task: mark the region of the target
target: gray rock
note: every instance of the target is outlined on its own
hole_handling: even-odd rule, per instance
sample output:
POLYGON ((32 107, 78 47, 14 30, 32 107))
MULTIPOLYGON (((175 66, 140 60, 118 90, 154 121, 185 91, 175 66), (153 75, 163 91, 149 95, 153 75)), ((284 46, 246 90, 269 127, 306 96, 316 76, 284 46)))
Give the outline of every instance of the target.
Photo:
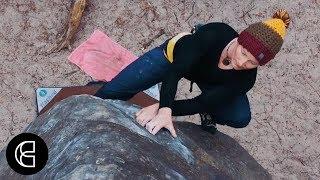
POLYGON ((184 122, 174 122, 178 137, 174 139, 167 130, 160 130, 155 137, 136 122, 133 115, 140 107, 122 101, 98 99, 92 96, 82 95, 68 98, 55 105, 51 110, 37 118, 23 131, 34 133, 43 138, 49 149, 49 159, 44 169, 34 175, 24 176, 13 171, 7 164, 5 154, 6 147, 0 153, 0 178, 11 179, 247 179, 271 179, 270 174, 263 168, 231 137, 219 132, 213 135, 203 131, 195 124, 184 122))

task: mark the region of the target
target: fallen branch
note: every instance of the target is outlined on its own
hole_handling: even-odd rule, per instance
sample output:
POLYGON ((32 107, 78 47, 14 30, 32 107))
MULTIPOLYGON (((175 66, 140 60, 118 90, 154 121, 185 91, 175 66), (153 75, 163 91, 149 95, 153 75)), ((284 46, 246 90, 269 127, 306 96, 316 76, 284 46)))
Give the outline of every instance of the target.
POLYGON ((70 51, 71 47, 70 44, 72 39, 76 33, 78 28, 80 24, 84 9, 85 9, 86 5, 86 0, 76 0, 71 11, 70 12, 70 16, 68 26, 62 35, 57 41, 53 47, 49 49, 49 50, 45 53, 50 54, 54 52, 57 52, 65 48, 68 48, 70 51))

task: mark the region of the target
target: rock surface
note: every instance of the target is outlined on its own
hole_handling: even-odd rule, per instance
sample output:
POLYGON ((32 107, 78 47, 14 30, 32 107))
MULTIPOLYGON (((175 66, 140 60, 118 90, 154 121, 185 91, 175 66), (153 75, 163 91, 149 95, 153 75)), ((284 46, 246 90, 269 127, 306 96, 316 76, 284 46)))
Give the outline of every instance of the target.
POLYGON ((43 138, 49 149, 49 158, 45 168, 33 176, 22 176, 11 170, 6 161, 5 154, 5 147, 0 154, 0 179, 103 179, 210 179, 270 179, 269 173, 256 162, 237 142, 228 136, 219 132, 214 135, 202 131, 197 125, 187 122, 174 122, 178 137, 174 138, 165 130, 161 130, 154 136, 136 122, 133 114, 140 108, 125 101, 103 100, 91 96, 81 95, 68 98, 55 105, 50 111, 40 116, 27 127, 24 132, 31 132, 37 134, 43 138))

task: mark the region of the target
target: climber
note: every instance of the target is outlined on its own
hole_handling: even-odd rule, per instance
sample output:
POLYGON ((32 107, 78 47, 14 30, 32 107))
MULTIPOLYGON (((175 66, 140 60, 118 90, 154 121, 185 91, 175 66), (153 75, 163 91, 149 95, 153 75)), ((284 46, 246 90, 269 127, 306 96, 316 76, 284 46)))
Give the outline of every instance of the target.
POLYGON ((95 96, 105 99, 113 99, 128 100, 136 94, 162 81, 159 103, 143 108, 136 113, 136 118, 139 124, 145 127, 150 133, 155 134, 161 129, 165 128, 169 130, 173 137, 177 137, 172 121, 172 116, 178 116, 191 115, 199 113, 201 120, 201 128, 212 133, 216 133, 216 124, 225 125, 237 128, 242 128, 247 126, 251 119, 251 114, 249 102, 246 94, 253 86, 256 80, 257 68, 264 65, 274 58, 276 54, 280 51, 290 20, 288 13, 284 10, 278 10, 271 18, 265 21, 255 23, 250 25, 239 34, 231 27, 225 23, 215 22, 209 23, 195 28, 194 32, 190 33, 181 33, 167 40, 163 43, 147 52, 125 68, 112 80, 106 83, 96 92, 95 96), (192 92, 192 84, 196 83, 201 90, 201 94, 191 99, 175 100, 178 82, 183 77, 191 81, 190 90, 192 92))

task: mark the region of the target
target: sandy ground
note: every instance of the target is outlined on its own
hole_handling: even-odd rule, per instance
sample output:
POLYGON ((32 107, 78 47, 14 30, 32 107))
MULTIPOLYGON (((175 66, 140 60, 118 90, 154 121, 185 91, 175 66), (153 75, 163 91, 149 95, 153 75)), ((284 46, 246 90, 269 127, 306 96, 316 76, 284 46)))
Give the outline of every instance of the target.
MULTIPOLYGON (((179 32, 188 30, 197 22, 207 22, 220 21, 228 23, 238 31, 244 29, 248 24, 269 18, 277 8, 286 8, 292 17, 292 21, 281 52, 276 56, 276 60, 264 67, 259 67, 257 81, 254 87, 248 94, 251 105, 252 121, 248 127, 241 129, 235 129, 219 125, 220 130, 235 138, 265 168, 272 174, 275 179, 320 179, 320 87, 320 63, 319 59, 320 43, 319 19, 320 15, 320 2, 316 0, 300 1, 296 0, 279 2, 274 0, 262 1, 225 1, 217 0, 177 1, 161 0, 157 1, 137 0, 112 0, 106 1, 90 0, 85 12, 82 22, 73 44, 73 49, 90 36, 95 29, 100 29, 138 56, 147 50, 142 50, 142 44, 158 33, 161 28, 165 28, 165 34, 155 40, 147 49, 154 47, 159 44, 165 39, 179 32)), ((64 86, 83 85, 91 79, 66 59, 70 52, 66 50, 46 56, 40 53, 50 47, 64 28, 72 2, 63 0, 42 1, 16 0, 0 0, 0 108, 0 148, 6 145, 13 136, 18 134, 36 117, 35 94, 35 88, 42 86, 64 86)), ((183 79, 179 84, 179 90, 177 98, 190 98, 200 93, 199 89, 195 88, 193 93, 188 93, 189 83, 183 79)), ((188 121, 198 122, 200 118, 196 115, 189 117, 188 121)))

